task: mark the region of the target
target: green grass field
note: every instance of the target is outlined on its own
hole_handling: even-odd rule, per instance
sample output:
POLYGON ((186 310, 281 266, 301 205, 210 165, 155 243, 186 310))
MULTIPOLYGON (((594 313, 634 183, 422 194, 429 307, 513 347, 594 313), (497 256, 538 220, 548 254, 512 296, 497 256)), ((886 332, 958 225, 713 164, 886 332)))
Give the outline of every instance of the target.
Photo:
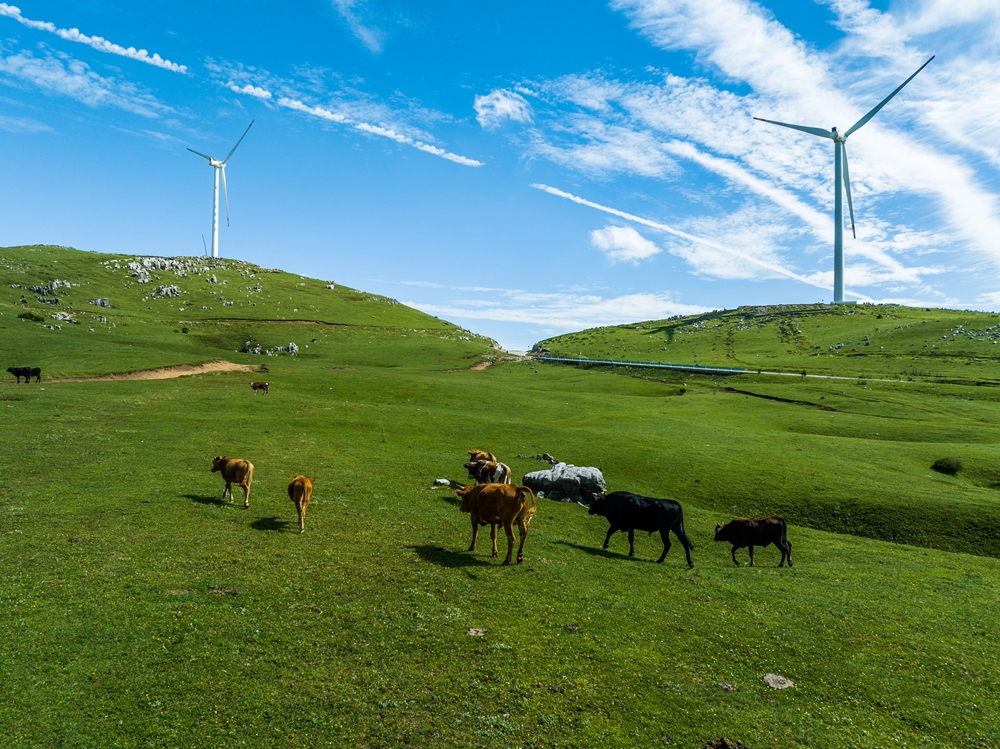
MULTIPOLYGON (((53 248, 0 249, 0 351, 7 366, 42 366, 41 384, 0 384, 4 447, 0 457, 0 737, 10 747, 423 746, 699 747, 724 735, 752 747, 1000 747, 1000 634, 999 394, 986 357, 880 357, 886 375, 904 373, 915 382, 746 376, 727 378, 591 369, 504 359, 488 340, 380 297, 230 261, 181 277, 168 270, 143 285, 125 270, 132 259, 53 248), (520 476, 545 465, 524 456, 547 452, 572 463, 602 467, 610 487, 681 500, 696 567, 688 571, 678 543, 658 566, 659 537, 638 536, 633 560, 622 534, 601 552, 607 522, 576 505, 540 500, 521 566, 501 567, 488 554, 488 539, 468 554, 469 524, 451 491, 431 487, 435 477, 462 480, 466 449, 494 450, 520 476), (758 568, 732 567, 728 546, 711 542, 716 521, 773 512, 789 519, 795 567, 777 570, 777 550, 758 551, 758 568), (261 374, 219 373, 157 381, 53 382, 59 379, 221 359, 267 367, 261 374), (224 482, 208 469, 217 453, 247 458, 256 465, 250 508, 220 502, 224 482), (299 472, 317 484, 302 537, 284 487, 299 472), (58 278, 79 285, 55 290, 60 305, 43 304, 30 289, 58 278), (299 356, 237 353, 250 340, 266 349, 298 343, 299 356), (947 455, 965 464, 955 478, 929 471, 932 461, 947 455), (761 680, 765 672, 785 675, 796 687, 775 692, 761 680), (270 395, 252 395, 249 379, 269 380, 270 395), (161 286, 178 285, 180 297, 149 298, 161 286), (51 319, 60 310, 80 324, 51 319), (110 310, 87 303, 110 298, 110 310)), ((989 315, 860 306, 852 316, 815 312, 812 325, 832 326, 821 357, 791 357, 769 323, 733 355, 767 354, 769 368, 875 376, 875 364, 825 347, 900 325, 986 325, 989 315)), ((556 349, 556 341, 616 335, 638 348, 654 323, 546 341, 551 351, 604 356, 605 346, 556 349)), ((678 327, 673 338, 707 359, 709 339, 678 327)), ((992 349, 994 344, 957 338, 932 345, 992 349)), ((693 361, 670 349, 661 361, 693 361)))

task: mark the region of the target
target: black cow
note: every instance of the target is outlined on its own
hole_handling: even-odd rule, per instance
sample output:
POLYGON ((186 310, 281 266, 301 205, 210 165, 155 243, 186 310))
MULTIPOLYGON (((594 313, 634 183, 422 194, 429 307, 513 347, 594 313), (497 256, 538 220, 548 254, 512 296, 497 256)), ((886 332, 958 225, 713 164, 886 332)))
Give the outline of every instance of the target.
POLYGON ((629 556, 634 556, 634 536, 635 530, 645 531, 651 533, 658 530, 665 546, 658 563, 663 562, 670 548, 669 532, 672 530, 684 547, 688 566, 693 567, 691 552, 693 545, 687 537, 684 530, 682 506, 677 502, 665 499, 650 498, 622 491, 617 491, 606 495, 594 497, 590 505, 589 513, 602 515, 611 523, 603 547, 607 549, 612 535, 617 531, 627 531, 630 549, 629 556))
POLYGON ((41 370, 37 367, 11 367, 6 370, 16 376, 18 384, 20 381, 20 377, 25 377, 26 383, 29 383, 32 376, 36 377, 36 382, 40 382, 40 376, 41 370))
POLYGON ((717 523, 714 541, 729 541, 732 545, 732 557, 735 564, 739 566, 735 553, 738 548, 749 547, 750 567, 754 566, 754 546, 766 547, 772 543, 781 550, 781 560, 778 566, 783 566, 787 557, 788 567, 792 567, 791 552, 791 544, 787 539, 787 528, 785 520, 775 517, 754 519, 736 519, 727 524, 717 523))

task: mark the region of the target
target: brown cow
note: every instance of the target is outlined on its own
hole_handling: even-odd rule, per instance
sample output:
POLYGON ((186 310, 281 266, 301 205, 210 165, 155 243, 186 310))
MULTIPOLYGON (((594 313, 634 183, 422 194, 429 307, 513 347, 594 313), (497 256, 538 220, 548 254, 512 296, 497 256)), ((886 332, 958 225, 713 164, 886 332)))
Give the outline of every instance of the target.
POLYGON ((212 472, 220 472, 227 483, 221 498, 225 499, 227 491, 229 495, 229 502, 233 503, 232 483, 243 488, 245 499, 244 508, 249 507, 249 496, 253 473, 253 464, 245 460, 220 456, 216 456, 213 461, 212 472))
POLYGON ((269 382, 249 382, 255 396, 258 390, 262 390, 264 394, 268 394, 269 390, 269 382))
POLYGON ((506 464, 498 462, 490 462, 481 460, 477 462, 469 462, 463 465, 468 471, 470 478, 474 478, 478 484, 489 484, 493 483, 504 484, 511 484, 511 473, 510 469, 506 464))
POLYGON ((497 462, 497 458, 492 453, 475 449, 468 451, 471 462, 487 461, 488 462, 497 462))
POLYGON ((535 496, 529 487, 504 484, 484 484, 456 489, 456 494, 462 498, 460 511, 471 513, 472 541, 468 551, 475 551, 479 525, 491 525, 492 557, 498 557, 497 540, 497 528, 502 523, 509 543, 504 565, 510 565, 514 541, 513 524, 517 523, 519 529, 520 539, 517 555, 517 563, 523 562, 523 550, 529 524, 536 510, 535 496))
POLYGON ((300 534, 304 532, 304 519, 307 507, 311 499, 313 492, 313 484, 311 479, 303 475, 297 475, 288 486, 288 495, 295 505, 298 513, 300 526, 300 534))

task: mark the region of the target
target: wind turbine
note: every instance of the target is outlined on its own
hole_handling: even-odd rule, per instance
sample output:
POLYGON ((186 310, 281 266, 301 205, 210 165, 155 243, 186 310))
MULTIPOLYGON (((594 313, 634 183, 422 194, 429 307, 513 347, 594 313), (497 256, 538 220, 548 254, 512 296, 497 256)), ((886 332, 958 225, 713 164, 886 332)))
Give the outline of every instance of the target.
POLYGON ((844 133, 840 134, 835 126, 828 130, 819 128, 796 125, 755 117, 753 119, 789 128, 833 140, 834 144, 835 168, 834 172, 835 206, 834 267, 834 304, 843 303, 844 283, 843 239, 843 206, 841 185, 845 185, 852 227, 852 234, 856 239, 854 216, 851 196, 846 146, 846 141, 849 136, 868 122, 934 58, 933 56, 899 86, 844 133))
POLYGON ((228 193, 226 185, 225 168, 228 161, 247 134, 254 121, 252 120, 249 126, 224 159, 220 161, 190 148, 186 149, 206 159, 215 170, 214 175, 213 217, 212 226, 212 257, 218 258, 218 225, 219 203, 219 180, 221 171, 223 189, 226 203, 227 227, 229 223, 228 193))

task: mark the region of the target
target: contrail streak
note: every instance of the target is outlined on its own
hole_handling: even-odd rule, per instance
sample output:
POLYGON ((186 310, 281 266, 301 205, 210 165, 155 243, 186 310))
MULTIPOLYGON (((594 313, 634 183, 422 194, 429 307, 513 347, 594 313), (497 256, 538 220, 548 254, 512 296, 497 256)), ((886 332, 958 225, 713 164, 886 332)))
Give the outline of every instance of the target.
MULTIPOLYGON (((600 211, 685 239, 691 242, 707 246, 767 269, 781 275, 824 290, 832 291, 832 287, 824 285, 777 264, 764 260, 704 238, 681 231, 662 223, 650 220, 590 201, 557 188, 534 182, 531 187, 600 211)), ((857 294, 852 292, 852 296, 863 296, 857 294)))

